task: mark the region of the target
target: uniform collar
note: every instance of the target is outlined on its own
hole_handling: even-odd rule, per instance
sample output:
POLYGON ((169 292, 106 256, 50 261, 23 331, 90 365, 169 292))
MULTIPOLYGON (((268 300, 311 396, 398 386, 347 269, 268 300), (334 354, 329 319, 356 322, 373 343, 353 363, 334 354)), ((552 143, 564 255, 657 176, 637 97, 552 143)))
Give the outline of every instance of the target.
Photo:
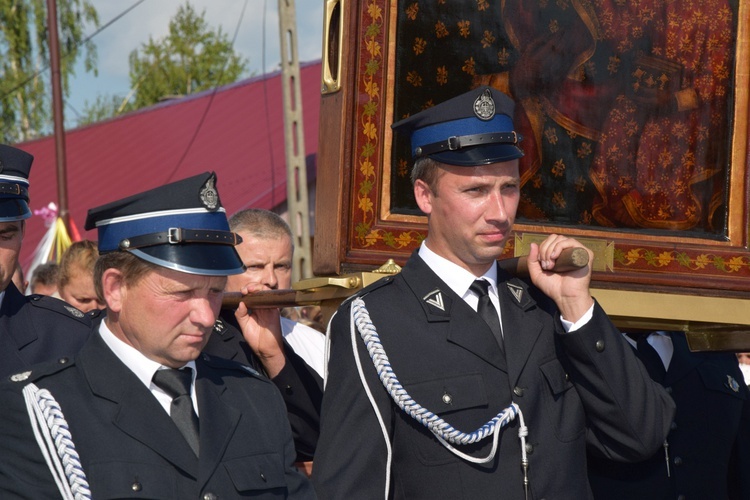
MULTIPOLYGON (((438 277, 449 286, 454 293, 460 297, 465 298, 470 295, 469 288, 478 277, 460 266, 434 252, 426 245, 426 241, 423 241, 419 249, 419 255, 423 260, 438 277)), ((497 265, 493 264, 490 268, 482 277, 490 283, 490 293, 497 297, 497 265)))
MULTIPOLYGON (((150 388, 154 373, 163 365, 150 359, 136 349, 115 336, 113 332, 108 328, 105 321, 100 321, 99 333, 102 339, 114 354, 130 369, 147 388, 150 388)), ((195 361, 191 361, 184 365, 193 369, 193 381, 195 381, 196 373, 195 361)))

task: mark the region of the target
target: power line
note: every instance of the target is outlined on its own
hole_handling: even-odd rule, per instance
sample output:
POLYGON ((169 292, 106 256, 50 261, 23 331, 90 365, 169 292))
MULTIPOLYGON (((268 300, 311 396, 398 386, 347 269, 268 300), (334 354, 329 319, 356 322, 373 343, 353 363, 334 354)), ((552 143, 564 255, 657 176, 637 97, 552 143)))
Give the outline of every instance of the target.
MULTIPOLYGON (((91 34, 79 42, 75 47, 76 49, 87 43, 104 30, 109 27, 137 6, 146 0, 139 0, 123 11, 108 22, 96 30, 91 34)), ((49 63, 45 63, 39 70, 2 96, 4 98, 26 85, 31 81, 39 76, 49 68, 49 63)), ((63 59, 68 59, 73 51, 71 50, 62 56, 63 59)))
MULTIPOLYGON (((181 166, 195 142, 199 133, 200 132, 211 107, 224 73, 232 57, 228 56, 222 69, 218 76, 217 81, 213 88, 207 104, 202 116, 197 125, 193 135, 184 152, 177 164, 167 178, 167 182, 171 182, 174 176, 181 166)), ((231 47, 234 51, 235 42, 239 32, 247 5, 247 0, 245 0, 231 43, 231 47)))

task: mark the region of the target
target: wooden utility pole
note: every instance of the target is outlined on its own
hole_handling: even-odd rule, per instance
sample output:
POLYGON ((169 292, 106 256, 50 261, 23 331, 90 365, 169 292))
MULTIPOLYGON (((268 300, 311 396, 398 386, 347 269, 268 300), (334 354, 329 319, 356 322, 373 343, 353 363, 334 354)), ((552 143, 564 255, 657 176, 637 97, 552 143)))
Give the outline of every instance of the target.
POLYGON ((304 139, 304 125, 302 113, 302 104, 296 28, 295 0, 279 0, 278 4, 279 10, 283 105, 284 109, 286 169, 287 175, 287 202, 290 226, 294 237, 293 278, 295 282, 312 276, 309 212, 304 139))
POLYGON ((49 34, 49 46, 52 88, 53 93, 52 97, 54 129, 56 152, 59 215, 63 220, 66 230, 70 233, 66 168, 65 132, 64 127, 60 61, 56 0, 47 0, 47 18, 49 34))

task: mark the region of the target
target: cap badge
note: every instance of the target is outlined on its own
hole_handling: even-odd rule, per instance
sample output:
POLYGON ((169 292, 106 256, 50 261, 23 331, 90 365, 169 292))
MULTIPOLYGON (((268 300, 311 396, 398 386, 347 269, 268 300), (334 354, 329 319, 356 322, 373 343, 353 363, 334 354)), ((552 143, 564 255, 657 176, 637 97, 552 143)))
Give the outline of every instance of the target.
POLYGON ((206 182, 206 183, 200 192, 200 198, 202 202, 206 208, 213 211, 218 207, 219 201, 218 193, 215 187, 215 176, 212 175, 206 182))
POLYGON ((66 305, 64 307, 69 313, 75 317, 79 318, 83 318, 84 317, 84 313, 78 309, 72 306, 66 305))
POLYGON ((481 120, 487 121, 492 119, 495 115, 496 107, 490 91, 491 90, 487 89, 474 101, 474 114, 481 120))

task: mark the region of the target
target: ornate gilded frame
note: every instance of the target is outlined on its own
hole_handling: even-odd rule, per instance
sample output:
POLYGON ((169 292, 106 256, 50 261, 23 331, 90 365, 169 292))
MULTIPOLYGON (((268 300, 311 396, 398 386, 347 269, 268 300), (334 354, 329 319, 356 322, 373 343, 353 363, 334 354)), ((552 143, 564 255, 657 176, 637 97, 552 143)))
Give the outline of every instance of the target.
MULTIPOLYGON (((344 91, 323 96, 319 163, 318 226, 330 226, 317 231, 315 246, 316 274, 337 273, 380 265, 389 257, 402 264, 425 236, 425 217, 395 213, 391 209, 391 153, 394 92, 393 83, 397 2, 393 0, 361 0, 345 4, 335 1, 343 28, 336 48, 340 53, 335 63, 337 71, 344 67, 342 82, 344 91), (331 137, 327 120, 342 133, 337 138, 331 137), (331 196, 321 196, 321 183, 330 184, 331 196), (338 234, 339 242, 328 241, 338 234)), ((680 291, 688 293, 746 297, 750 291, 750 269, 748 199, 750 195, 748 141, 750 75, 750 1, 740 0, 739 5, 734 75, 733 126, 731 141, 730 179, 727 187, 728 211, 726 238, 722 240, 656 233, 526 224, 516 224, 515 237, 507 246, 503 258, 525 253, 529 243, 555 231, 573 235, 596 252, 595 282, 604 288, 639 289, 646 286, 651 290, 680 291)), ((328 42, 324 56, 336 57, 328 42)), ((324 57, 324 68, 332 64, 324 57)))

